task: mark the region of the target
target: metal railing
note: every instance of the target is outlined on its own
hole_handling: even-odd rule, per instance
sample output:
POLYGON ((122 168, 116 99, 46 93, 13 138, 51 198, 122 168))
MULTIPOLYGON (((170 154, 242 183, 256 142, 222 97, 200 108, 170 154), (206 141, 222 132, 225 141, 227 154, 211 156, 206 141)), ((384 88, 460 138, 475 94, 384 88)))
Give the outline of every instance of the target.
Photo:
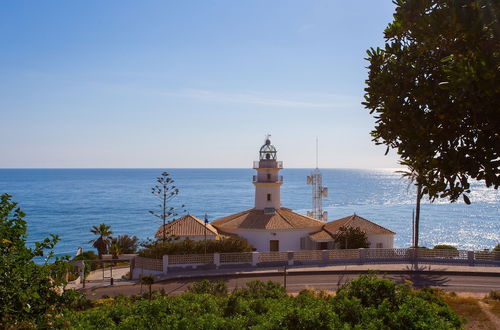
POLYGON ((275 168, 282 169, 283 167, 283 162, 281 161, 267 160, 263 160, 261 161, 254 161, 253 164, 253 169, 266 168, 275 168))
POLYGON ((259 179, 257 175, 254 175, 253 178, 253 182, 257 182, 272 183, 282 183, 283 181, 283 176, 278 176, 277 179, 269 178, 271 179, 265 178, 263 178, 259 179))

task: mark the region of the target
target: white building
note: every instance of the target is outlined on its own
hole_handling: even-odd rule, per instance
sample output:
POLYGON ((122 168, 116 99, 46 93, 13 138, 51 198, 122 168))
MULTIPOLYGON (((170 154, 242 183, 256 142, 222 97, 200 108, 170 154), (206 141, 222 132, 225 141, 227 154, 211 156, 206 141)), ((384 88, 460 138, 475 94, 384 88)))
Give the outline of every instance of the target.
MULTIPOLYGON (((275 251, 321 250, 338 248, 335 244, 335 238, 341 227, 358 227, 366 233, 371 248, 392 248, 395 233, 355 214, 344 218, 326 223, 316 219, 296 213, 281 205, 280 190, 284 178, 278 173, 283 167, 283 163, 277 160, 277 151, 268 138, 259 153, 259 161, 254 162, 254 168, 258 173, 252 178, 255 186, 255 202, 253 208, 215 220, 210 223, 210 239, 217 239, 222 236, 236 235, 244 238, 259 252, 275 251)), ((166 225, 173 233, 183 239, 187 238, 197 240, 204 239, 206 230, 203 221, 193 216, 187 216, 166 225)), ((161 231, 160 227, 157 238, 161 231)))

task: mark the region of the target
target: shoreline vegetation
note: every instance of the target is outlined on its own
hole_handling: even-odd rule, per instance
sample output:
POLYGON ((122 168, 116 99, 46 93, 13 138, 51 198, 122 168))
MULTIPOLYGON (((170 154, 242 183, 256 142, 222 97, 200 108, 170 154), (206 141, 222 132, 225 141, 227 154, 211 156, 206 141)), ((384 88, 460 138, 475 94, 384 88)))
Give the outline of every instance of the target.
MULTIPOLYGON (((287 294, 280 283, 255 281, 247 283, 245 287, 229 292, 223 281, 211 282, 206 280, 193 283, 186 292, 178 296, 167 296, 165 292, 146 290, 144 294, 129 297, 119 296, 112 298, 106 297, 93 302, 82 300, 70 310, 63 312, 52 327, 71 327, 77 329, 115 328, 120 329, 149 329, 154 328, 183 329, 196 328, 219 329, 275 329, 279 328, 294 329, 369 329, 373 328, 402 329, 437 329, 494 328, 498 321, 500 306, 497 291, 482 299, 460 296, 437 289, 412 290, 411 283, 399 284, 370 273, 345 284, 334 294, 329 292, 306 289, 295 295, 287 294)), ((145 279, 144 284, 151 286, 152 282, 145 279)))

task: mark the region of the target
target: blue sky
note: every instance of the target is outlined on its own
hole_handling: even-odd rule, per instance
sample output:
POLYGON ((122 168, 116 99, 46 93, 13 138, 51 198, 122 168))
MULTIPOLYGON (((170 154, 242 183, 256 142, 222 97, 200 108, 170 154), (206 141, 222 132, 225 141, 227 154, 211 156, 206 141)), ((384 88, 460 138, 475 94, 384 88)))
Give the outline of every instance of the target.
POLYGON ((13 1, 0 3, 0 168, 31 167, 145 167, 164 168, 197 167, 250 167, 265 136, 269 132, 286 167, 314 167, 315 139, 320 141, 320 168, 345 167, 364 168, 397 166, 397 157, 394 152, 384 157, 385 148, 374 146, 369 134, 375 122, 361 104, 366 76, 366 48, 383 45, 383 30, 392 17, 394 5, 389 1, 227 1, 13 1))

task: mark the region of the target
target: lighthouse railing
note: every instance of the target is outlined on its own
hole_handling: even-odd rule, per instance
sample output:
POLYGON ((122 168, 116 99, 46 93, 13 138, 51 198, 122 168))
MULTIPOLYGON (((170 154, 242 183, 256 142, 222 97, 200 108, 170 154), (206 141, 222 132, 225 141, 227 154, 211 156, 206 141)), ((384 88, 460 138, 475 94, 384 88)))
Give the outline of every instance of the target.
POLYGON ((263 160, 259 161, 254 161, 253 163, 253 167, 254 169, 265 168, 275 168, 282 169, 283 167, 283 163, 282 161, 268 160, 263 160))

